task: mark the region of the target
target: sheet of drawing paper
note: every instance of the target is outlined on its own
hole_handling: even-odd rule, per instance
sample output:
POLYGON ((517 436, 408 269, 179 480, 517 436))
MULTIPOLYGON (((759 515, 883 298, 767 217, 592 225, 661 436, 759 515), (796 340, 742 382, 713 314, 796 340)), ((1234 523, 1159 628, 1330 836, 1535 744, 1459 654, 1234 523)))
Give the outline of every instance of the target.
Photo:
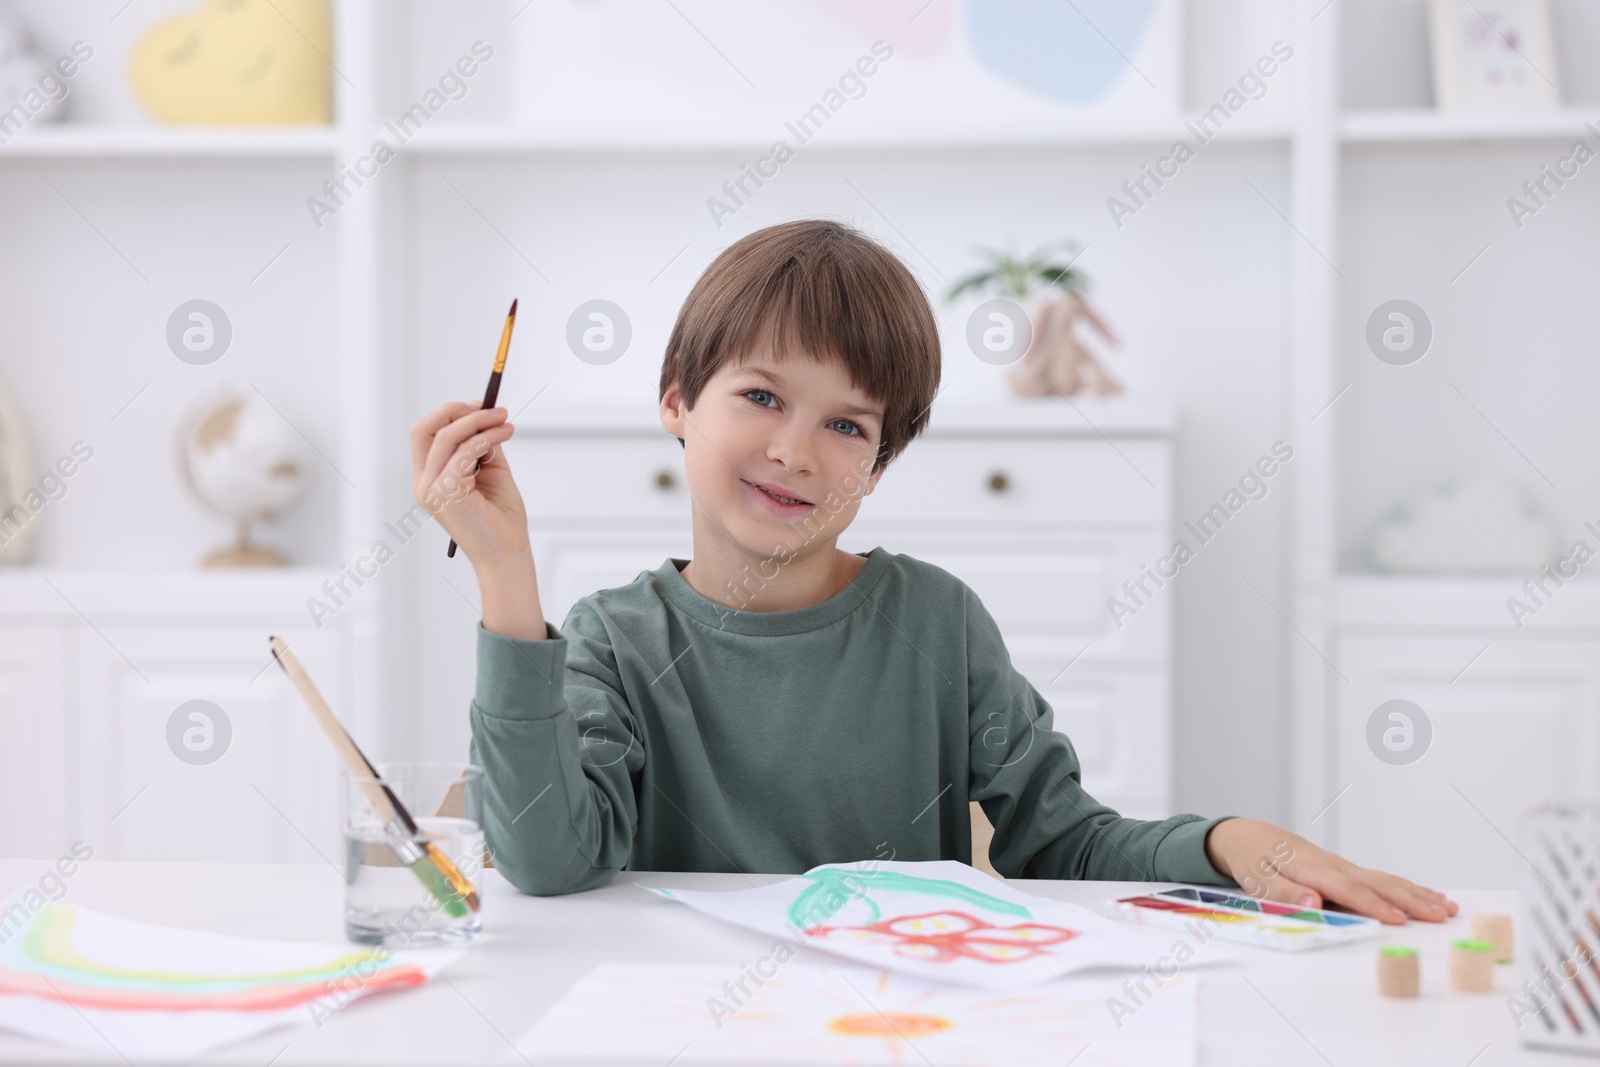
POLYGON ((1160 984, 1146 982, 1136 1007, 1115 978, 1072 977, 1025 990, 976 990, 848 964, 811 966, 789 961, 756 982, 734 965, 601 964, 578 981, 505 1056, 508 1063, 538 1062, 541 1057, 603 1056, 636 1058, 642 1063, 689 1065, 709 1061, 820 1064, 969 1065, 1079 1067, 1189 1067, 1196 1063, 1196 978, 1180 975, 1160 984))
POLYGON ((417 986, 461 955, 460 951, 379 953, 340 943, 306 943, 240 938, 129 921, 68 904, 39 901, 37 891, 17 892, 0 905, 0 1028, 41 1039, 133 1060, 188 1058, 281 1027, 319 1023, 362 995, 417 986))
POLYGON ((719 919, 781 939, 793 948, 812 947, 873 967, 887 968, 916 976, 993 989, 1028 985, 1094 966, 1140 968, 1149 965, 1168 975, 1181 966, 1229 958, 1215 947, 1194 945, 1174 961, 1174 938, 1123 925, 1080 906, 1029 895, 957 861, 865 861, 860 863, 822 865, 794 878, 765 887, 725 892, 653 889, 658 893, 719 919))

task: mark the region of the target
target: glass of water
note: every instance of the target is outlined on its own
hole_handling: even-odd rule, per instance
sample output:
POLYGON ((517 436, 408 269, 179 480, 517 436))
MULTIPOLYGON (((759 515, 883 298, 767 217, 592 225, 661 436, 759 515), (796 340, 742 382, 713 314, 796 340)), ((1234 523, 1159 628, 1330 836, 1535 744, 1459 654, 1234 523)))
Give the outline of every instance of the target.
POLYGON ((476 891, 485 862, 485 836, 482 828, 483 770, 471 764, 440 762, 397 762, 378 765, 378 780, 343 774, 343 835, 345 878, 345 922, 347 936, 354 941, 397 949, 461 943, 474 939, 481 929, 481 913, 466 906, 459 893, 453 893, 433 863, 423 859, 420 878, 410 861, 422 854, 419 846, 426 842, 450 860, 476 891), (417 825, 418 834, 413 840, 399 827, 385 823, 368 800, 380 781, 403 804, 417 825))

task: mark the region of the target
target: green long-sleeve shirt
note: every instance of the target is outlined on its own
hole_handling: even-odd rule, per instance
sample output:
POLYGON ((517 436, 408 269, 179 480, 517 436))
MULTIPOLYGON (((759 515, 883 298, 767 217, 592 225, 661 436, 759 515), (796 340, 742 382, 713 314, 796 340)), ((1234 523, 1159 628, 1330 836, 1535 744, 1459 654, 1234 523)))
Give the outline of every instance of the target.
POLYGON ((850 585, 823 603, 783 613, 731 611, 693 590, 672 558, 625 586, 585 596, 543 642, 501 637, 478 627, 476 691, 471 711, 472 759, 485 768, 485 825, 495 865, 519 889, 544 896, 597 887, 621 869, 797 873, 821 863, 877 859, 971 861, 969 800, 979 801, 995 829, 990 861, 1006 877, 1144 879, 1233 884, 1207 861, 1203 839, 1215 821, 1185 814, 1154 822, 1123 818, 1082 790, 1077 755, 1040 693, 1013 668, 996 623, 967 585, 939 567, 876 547, 850 585))

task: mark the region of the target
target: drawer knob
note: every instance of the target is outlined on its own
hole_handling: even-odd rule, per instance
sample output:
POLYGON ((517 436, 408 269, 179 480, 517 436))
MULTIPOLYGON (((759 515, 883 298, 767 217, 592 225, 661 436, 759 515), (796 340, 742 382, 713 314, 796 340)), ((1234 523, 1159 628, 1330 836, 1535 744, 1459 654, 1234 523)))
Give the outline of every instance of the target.
POLYGON ((1010 487, 1010 482, 1008 476, 1002 471, 996 471, 989 476, 988 485, 991 491, 997 493, 1002 493, 1008 491, 1010 487))
POLYGON ((658 488, 663 491, 670 491, 676 487, 676 479, 674 475, 670 470, 662 469, 655 476, 655 483, 658 488))

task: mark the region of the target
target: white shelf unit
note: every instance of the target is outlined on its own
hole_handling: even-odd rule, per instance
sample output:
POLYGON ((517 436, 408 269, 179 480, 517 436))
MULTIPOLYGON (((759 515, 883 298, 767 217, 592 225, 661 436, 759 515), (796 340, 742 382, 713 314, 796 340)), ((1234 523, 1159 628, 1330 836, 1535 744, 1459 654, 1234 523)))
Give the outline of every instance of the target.
MULTIPOLYGON (((87 418, 71 404, 83 352, 110 351, 126 330, 95 325, 101 317, 136 324, 133 366, 103 356, 77 397, 107 442, 107 481, 149 485, 160 506, 142 508, 99 482, 50 507, 50 543, 38 567, 65 590, 124 587, 205 621, 308 598, 410 507, 402 432, 414 416, 444 397, 473 395, 508 297, 521 295, 525 312, 504 401, 573 427, 652 418, 654 360, 687 284, 736 230, 709 227, 699 201, 772 131, 754 125, 568 129, 516 99, 517 3, 336 0, 336 124, 322 130, 161 129, 136 114, 117 65, 138 19, 109 24, 86 3, 15 3, 52 46, 94 30, 104 58, 84 68, 80 116, 64 127, 31 129, 0 147, 0 188, 24 208, 4 259, 19 278, 7 379, 28 406, 45 458, 87 418), (225 532, 194 515, 164 475, 168 415, 230 374, 261 383, 329 460, 301 516, 268 533, 301 564, 268 593, 232 576, 191 584, 177 572, 225 532), (491 36, 504 58, 319 230, 303 202, 356 160, 445 60, 478 36, 491 36), (185 298, 220 293, 239 321, 272 339, 212 368, 175 369, 157 340, 167 310, 185 298), (640 355, 607 369, 559 364, 561 308, 612 291, 626 293, 640 355), (100 297, 99 316, 84 316, 55 277, 100 297), (626 248, 649 263, 614 260, 607 249, 626 248)), ((1080 235, 1098 246, 1086 263, 1129 340, 1121 369, 1135 387, 1164 385, 1181 411, 1174 486, 1178 519, 1203 511, 1237 470, 1280 435, 1296 443, 1291 513, 1219 545, 1174 596, 1179 807, 1275 816, 1315 837, 1337 820, 1317 817, 1338 787, 1330 759, 1331 644, 1345 619, 1346 522, 1367 506, 1341 486, 1341 434, 1367 423, 1342 394, 1358 299, 1336 268, 1351 232, 1394 192, 1377 185, 1349 203, 1351 166, 1395 167, 1428 152, 1444 182, 1452 159, 1524 167, 1585 128, 1586 102, 1546 116, 1453 117, 1422 110, 1406 86, 1375 102, 1384 80, 1345 62, 1373 2, 1190 0, 1187 16, 1187 105, 1196 113, 1277 36, 1293 40, 1297 56, 1281 91, 1232 123, 1200 162, 1125 230, 1106 223, 1103 200, 1180 132, 1178 121, 1080 122, 1037 128, 915 128, 825 140, 737 230, 806 212, 848 215, 894 246, 934 290, 970 264, 970 238, 1080 235), (1355 80, 1381 85, 1342 112, 1339 89, 1355 80), (1242 570, 1294 629, 1239 590, 1242 570)), ((338 615, 345 716, 378 757, 464 752, 466 696, 455 665, 470 663, 475 590, 464 561, 444 562, 442 533, 432 528, 338 615), (433 619, 454 618, 451 641, 429 640, 433 619)), ((1011 421, 996 375, 953 361, 942 420, 1011 421)), ((1450 221, 1429 220, 1406 245, 1439 246, 1461 236, 1450 221)), ((0 588, 6 598, 36 577, 21 571, 0 588)), ((1453 583, 1406 590, 1413 605, 1453 583)), ((1389 5, 1420 19, 1421 0, 1389 5)), ((1538 274, 1508 291, 1537 294, 1538 274)))
POLYGON ((1573 440, 1573 415, 1591 404, 1599 381, 1571 354, 1583 346, 1589 249, 1600 189, 1563 188, 1535 221, 1518 227, 1506 203, 1579 140, 1600 148, 1590 125, 1600 113, 1585 57, 1600 31, 1582 5, 1555 4, 1568 105, 1554 112, 1522 114, 1442 114, 1425 107, 1427 72, 1424 4, 1359 0, 1330 9, 1310 38, 1294 137, 1298 191, 1293 423, 1306 446, 1295 501, 1292 549, 1292 827, 1366 865, 1394 869, 1427 884, 1507 888, 1516 886, 1522 861, 1514 843, 1521 815, 1545 800, 1596 798, 1595 764, 1600 761, 1600 604, 1594 582, 1567 586, 1531 624, 1518 629, 1506 606, 1525 578, 1406 577, 1374 573, 1364 547, 1374 525, 1416 494, 1487 467, 1515 475, 1567 545, 1597 502, 1573 456, 1600 442, 1587 427, 1573 440), (1379 363, 1364 340, 1367 318, 1382 301, 1415 300, 1430 314, 1435 340, 1423 359, 1405 368, 1379 363), (1431 717, 1432 744, 1414 764, 1389 765, 1369 752, 1368 718, 1393 698, 1415 701, 1431 717))

